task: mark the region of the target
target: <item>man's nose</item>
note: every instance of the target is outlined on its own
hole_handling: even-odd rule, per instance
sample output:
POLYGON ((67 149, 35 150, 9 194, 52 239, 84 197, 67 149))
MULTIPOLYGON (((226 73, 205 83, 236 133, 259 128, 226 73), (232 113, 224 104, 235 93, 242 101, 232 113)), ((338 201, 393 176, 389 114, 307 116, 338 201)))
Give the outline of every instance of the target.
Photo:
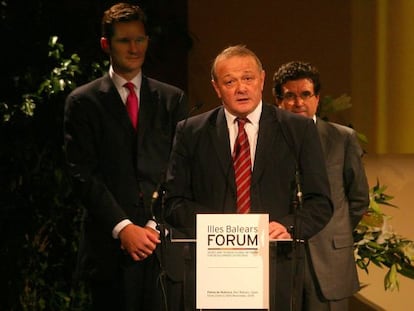
POLYGON ((293 100, 296 106, 297 105, 302 105, 304 103, 304 99, 301 98, 301 96, 295 95, 294 100, 293 100))
POLYGON ((129 44, 129 49, 130 51, 134 51, 138 50, 139 46, 137 42, 133 40, 131 40, 129 44))
POLYGON ((245 92, 246 88, 246 84, 242 81, 238 81, 236 85, 236 91, 239 92, 245 92))

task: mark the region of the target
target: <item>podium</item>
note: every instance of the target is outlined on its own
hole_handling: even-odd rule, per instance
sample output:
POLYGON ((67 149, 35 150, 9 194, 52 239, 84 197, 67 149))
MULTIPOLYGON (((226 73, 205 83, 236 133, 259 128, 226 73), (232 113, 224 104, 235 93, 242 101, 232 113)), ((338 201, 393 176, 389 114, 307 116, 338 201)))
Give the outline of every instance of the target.
MULTIPOLYGON (((268 245, 267 259, 262 261, 268 265, 264 270, 267 274, 261 280, 258 274, 259 283, 263 280, 265 288, 260 288, 251 294, 246 290, 240 290, 232 283, 226 290, 221 289, 228 279, 228 275, 234 275, 232 270, 236 270, 240 274, 251 274, 251 270, 255 268, 254 264, 244 268, 223 265, 221 259, 217 260, 221 275, 217 280, 213 270, 209 270, 212 261, 216 261, 214 257, 206 260, 198 258, 207 251, 199 249, 200 245, 204 248, 202 238, 197 233, 197 238, 191 239, 174 235, 174 230, 171 234, 171 242, 183 244, 185 251, 185 294, 190 304, 196 305, 199 310, 268 310, 272 311, 285 310, 292 310, 295 305, 295 295, 290 294, 296 290, 295 277, 302 273, 302 265, 299 265, 301 258, 297 258, 295 250, 300 247, 299 253, 303 253, 303 241, 296 241, 294 244, 292 239, 276 240, 267 240, 268 245), (259 300, 265 297, 268 301, 263 303, 249 300, 246 295, 254 296, 257 293, 259 300), (219 290, 214 289, 214 282, 217 282, 219 290), (200 270, 200 261, 204 268, 200 270), (262 289, 264 294, 260 296, 262 289)), ((233 254, 238 251, 231 249, 232 255, 228 255, 228 247, 223 252, 220 248, 218 255, 214 252, 219 248, 213 247, 208 249, 208 257, 215 256, 234 256, 230 260, 238 261, 238 255, 233 254)), ((220 225, 211 225, 210 231, 214 228, 220 228, 220 225)), ((221 214, 220 218, 226 215, 232 216, 234 214, 221 214)), ((240 248, 243 253, 246 249, 240 248)), ((257 281, 255 276, 252 281, 257 281)), ((266 227, 266 234, 269 234, 266 227)), ((268 227, 268 220, 266 226, 268 227)))

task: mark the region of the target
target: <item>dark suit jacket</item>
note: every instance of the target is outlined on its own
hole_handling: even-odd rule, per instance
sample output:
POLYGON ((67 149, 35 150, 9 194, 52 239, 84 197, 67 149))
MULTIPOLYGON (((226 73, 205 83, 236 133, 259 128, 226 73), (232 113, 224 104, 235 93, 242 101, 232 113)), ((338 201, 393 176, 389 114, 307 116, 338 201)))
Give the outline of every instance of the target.
MULTIPOLYGON (((268 213, 270 221, 278 221, 288 228, 295 224, 292 203, 296 190, 295 174, 297 165, 301 173, 301 180, 303 195, 303 205, 297 212, 300 229, 297 236, 306 239, 314 235, 325 226, 332 214, 332 208, 329 196, 329 185, 321 147, 317 131, 313 121, 269 105, 263 104, 259 127, 257 144, 251 183, 251 213, 268 213)), ((188 237, 195 237, 195 218, 197 213, 236 213, 236 187, 227 126, 223 106, 189 119, 178 124, 167 177, 167 221, 173 226, 186 233, 188 237)), ((282 261, 278 259, 277 302, 281 310, 289 307, 290 284, 292 267, 290 261, 281 265, 282 261)), ((185 289, 190 296, 187 301, 189 306, 188 310, 194 310, 194 276, 190 275, 194 268, 194 251, 188 253, 188 271, 190 285, 185 289)))
MULTIPOLYGON (((300 237, 309 238, 323 228, 331 217, 332 210, 329 198, 329 186, 321 148, 316 128, 312 121, 281 110, 273 106, 264 104, 261 116, 251 186, 251 213, 269 213, 270 221, 275 220, 288 227, 293 225, 292 197, 295 190, 295 170, 298 163, 301 174, 304 201, 302 209, 297 212, 301 224, 300 237)), ((232 160, 230 152, 229 136, 223 108, 219 107, 209 112, 190 118, 186 121, 180 122, 177 128, 175 144, 173 148, 168 177, 168 220, 176 227, 186 232, 190 237, 195 235, 195 213, 234 213, 236 209, 236 190, 232 160)))
POLYGON ((317 277, 317 281, 324 297, 329 300, 336 300, 345 298, 350 296, 360 289, 353 252, 353 237, 352 232, 369 206, 369 189, 362 161, 363 152, 359 144, 355 131, 348 127, 324 121, 318 118, 316 124, 326 159, 327 170, 331 188, 331 195, 334 206, 334 213, 332 218, 325 228, 309 240, 309 247, 312 265, 317 277))
POLYGON ((112 230, 117 223, 127 218, 137 225, 144 226, 151 217, 150 203, 152 194, 164 177, 175 131, 176 123, 186 117, 188 110, 185 96, 182 90, 172 86, 143 76, 140 94, 140 105, 137 135, 132 126, 125 107, 111 79, 106 75, 76 89, 67 97, 65 109, 65 130, 66 152, 69 171, 74 181, 74 185, 81 195, 86 211, 80 255, 83 269, 93 278, 107 279, 115 272, 121 256, 119 241, 112 238, 112 230))

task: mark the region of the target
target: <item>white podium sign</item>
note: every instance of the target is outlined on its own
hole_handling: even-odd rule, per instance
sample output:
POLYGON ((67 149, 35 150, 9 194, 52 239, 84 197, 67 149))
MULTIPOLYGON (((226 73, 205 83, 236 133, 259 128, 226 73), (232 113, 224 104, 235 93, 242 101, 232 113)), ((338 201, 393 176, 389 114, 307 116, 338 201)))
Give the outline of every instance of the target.
POLYGON ((196 304, 198 309, 269 309, 269 240, 268 236, 269 218, 267 214, 197 214, 196 274, 196 304))

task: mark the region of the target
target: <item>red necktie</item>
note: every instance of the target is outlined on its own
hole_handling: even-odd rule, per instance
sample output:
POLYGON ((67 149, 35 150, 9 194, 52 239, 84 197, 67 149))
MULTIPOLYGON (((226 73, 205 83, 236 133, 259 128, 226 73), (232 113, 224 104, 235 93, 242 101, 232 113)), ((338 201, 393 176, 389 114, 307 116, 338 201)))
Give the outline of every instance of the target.
POLYGON ((123 86, 127 88, 128 88, 129 92, 126 102, 126 107, 132 124, 135 130, 137 128, 138 112, 138 98, 135 92, 134 88, 134 84, 132 82, 128 82, 123 86))
POLYGON ((251 164, 250 149, 248 140, 246 132, 244 128, 245 123, 249 121, 247 119, 237 118, 238 126, 238 133, 235 144, 233 152, 233 162, 235 173, 236 184, 237 192, 237 213, 248 213, 250 209, 250 195, 251 173, 251 164))

